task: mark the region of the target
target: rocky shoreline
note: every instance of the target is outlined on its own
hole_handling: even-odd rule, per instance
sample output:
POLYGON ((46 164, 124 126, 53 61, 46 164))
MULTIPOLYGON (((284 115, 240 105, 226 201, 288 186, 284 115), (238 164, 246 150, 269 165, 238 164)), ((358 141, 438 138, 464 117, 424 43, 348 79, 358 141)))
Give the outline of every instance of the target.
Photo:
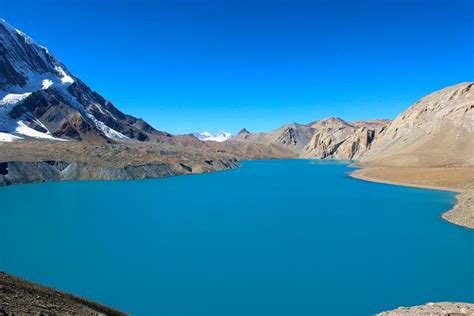
POLYGON ((24 162, 18 161, 0 163, 0 186, 5 185, 21 184, 43 182, 71 181, 84 180, 120 180, 147 179, 190 174, 212 172, 233 169, 239 167, 239 162, 235 159, 229 159, 227 160, 207 160, 201 163, 194 163, 189 165, 182 163, 154 163, 138 165, 129 165, 121 167, 105 166, 96 166, 83 163, 59 161, 24 162))
POLYGON ((23 141, 0 145, 0 186, 41 182, 89 180, 119 180, 144 179, 220 171, 232 169, 239 167, 238 155, 220 152, 216 150, 202 151, 161 144, 144 144, 137 142, 98 145, 75 142, 66 142, 23 141))
POLYGON ((452 209, 442 215, 442 218, 449 222, 453 224, 472 229, 474 229, 474 182, 472 182, 467 185, 465 190, 456 196, 456 203, 452 209))
POLYGON ((126 315, 126 314, 111 308, 74 295, 69 294, 50 288, 33 283, 29 281, 0 272, 0 315, 118 315, 126 315))
POLYGON ((424 315, 448 315, 453 316, 470 315, 474 315, 474 304, 453 302, 440 302, 436 303, 428 303, 424 305, 409 307, 400 307, 396 309, 379 313, 378 316, 401 316, 424 315))

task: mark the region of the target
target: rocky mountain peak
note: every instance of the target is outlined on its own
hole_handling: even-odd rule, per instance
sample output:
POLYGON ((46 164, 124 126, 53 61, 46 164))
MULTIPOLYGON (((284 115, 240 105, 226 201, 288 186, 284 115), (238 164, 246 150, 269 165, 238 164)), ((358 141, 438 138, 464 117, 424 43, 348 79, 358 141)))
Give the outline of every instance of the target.
POLYGON ((251 133, 245 128, 243 128, 238 132, 237 136, 239 135, 243 135, 251 133))
POLYGON ((326 128, 333 128, 333 129, 342 127, 346 126, 350 126, 350 124, 338 117, 329 117, 324 119, 322 119, 309 124, 311 125, 310 126, 315 129, 326 128))
POLYGON ((366 154, 382 130, 389 124, 389 120, 382 120, 360 121, 349 123, 337 117, 332 117, 317 121, 311 125, 316 130, 313 136, 305 147, 302 156, 308 158, 327 159, 325 158, 348 160, 357 159, 366 154))
POLYGON ((71 73, 55 57, 50 54, 47 48, 38 44, 27 35, 11 26, 4 20, 0 20, 0 88, 1 92, 0 97, 4 97, 7 93, 24 93, 44 89, 56 84, 70 84, 74 82, 71 73))
POLYGON ((58 140, 64 139, 95 142, 107 142, 131 139, 142 141, 148 141, 171 142, 170 134, 158 131, 142 120, 120 112, 114 105, 92 90, 83 82, 68 71, 67 67, 51 54, 47 48, 38 44, 26 34, 14 28, 2 19, 0 23, 0 131, 2 139, 15 140, 25 138, 38 138, 58 140))

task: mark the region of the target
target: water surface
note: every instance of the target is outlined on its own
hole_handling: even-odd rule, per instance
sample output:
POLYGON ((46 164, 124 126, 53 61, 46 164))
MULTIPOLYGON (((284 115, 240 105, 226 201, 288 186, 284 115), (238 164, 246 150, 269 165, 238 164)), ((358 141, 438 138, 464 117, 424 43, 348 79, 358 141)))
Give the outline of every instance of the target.
POLYGON ((440 220, 440 214, 451 207, 454 197, 453 193, 371 183, 347 177, 347 163, 300 160, 246 161, 241 169, 217 173, 139 181, 81 182, 34 184, 0 188, 0 269, 44 284, 87 297, 137 315, 322 315, 335 314, 366 315, 404 305, 423 304, 430 301, 474 301, 474 232, 440 220))

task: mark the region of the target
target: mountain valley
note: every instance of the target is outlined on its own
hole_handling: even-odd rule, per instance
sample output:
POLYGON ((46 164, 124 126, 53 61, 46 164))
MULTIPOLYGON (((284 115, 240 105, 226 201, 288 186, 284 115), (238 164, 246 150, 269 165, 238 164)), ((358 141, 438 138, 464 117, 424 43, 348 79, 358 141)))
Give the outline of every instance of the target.
MULTIPOLYGON (((356 183, 347 176, 360 180, 457 192, 457 201, 452 209, 442 215, 445 220, 468 229, 474 229, 474 82, 464 82, 446 87, 422 98, 392 120, 380 118, 352 121, 337 117, 317 118, 308 116, 309 123, 288 123, 270 132, 250 131, 243 127, 237 135, 221 131, 215 134, 204 132, 176 135, 153 126, 141 118, 125 113, 75 75, 47 49, 0 18, 0 186, 46 182, 94 180, 118 180, 147 179, 223 171, 240 168, 243 160, 297 159, 340 160, 351 164, 353 171, 338 172, 349 182, 356 183)), ((122 313, 101 305, 14 277, 0 272, 0 312, 52 312, 118 314, 122 313)), ((319 187, 302 188, 301 182, 292 177, 295 168, 286 166, 279 171, 286 176, 281 187, 291 203, 280 205, 293 207, 306 197, 310 197, 310 207, 304 208, 308 217, 319 200, 312 195, 319 187)), ((215 197, 237 192, 251 182, 261 186, 252 172, 247 180, 235 189, 233 180, 224 190, 216 190, 215 197)), ((210 186, 196 185, 189 189, 173 190, 180 196, 169 198, 173 207, 184 195, 188 199, 197 188, 217 188, 220 184, 210 186)), ((280 201, 274 186, 267 186, 276 176, 264 169, 259 176, 266 177, 268 200, 280 201)), ((328 183, 324 173, 311 177, 304 171, 301 178, 325 187, 328 183)), ((452 303, 445 303, 434 306, 430 304, 417 310, 453 309, 452 303)), ((262 195, 257 186, 248 193, 257 207, 262 195)), ((208 222, 206 217, 201 225, 188 226, 196 229, 204 240, 208 222)), ((337 227, 348 214, 342 213, 330 218, 337 227)), ((178 239, 172 230, 169 236, 183 242, 183 249, 189 246, 181 238, 188 232, 184 229, 178 239)), ((367 182, 366 186, 357 197, 373 194, 367 182)), ((165 197, 164 190, 156 194, 148 194, 143 197, 165 197)), ((238 223, 242 215, 238 213, 235 218, 229 218, 228 223, 238 223)), ((286 224, 293 214, 285 214, 280 224, 286 224)), ((291 160, 306 163, 312 168, 315 161, 291 160)), ((101 199, 113 196, 114 192, 97 196, 101 199)), ((340 194, 341 189, 338 181, 333 192, 340 194)), ((158 209, 164 200, 154 198, 158 209)), ((250 211, 247 216, 253 221, 257 219, 250 211)), ((330 210, 338 200, 330 199, 330 210)), ((39 228, 46 230, 50 228, 49 222, 39 228)), ((294 226, 308 227, 295 221, 294 226)), ((221 206, 224 200, 217 200, 216 205, 221 206)), ((182 213, 187 218, 187 205, 182 213)), ((354 219, 361 214, 353 211, 354 219)), ((350 206, 356 197, 350 196, 350 206)), ((277 230, 276 235, 280 238, 281 230, 277 230)), ((253 256, 259 257, 258 248, 253 256)), ((248 203, 237 210, 246 209, 248 203)), ((372 225, 371 216, 366 223, 372 225)), ((264 199, 262 206, 269 206, 264 199)), ((296 247, 289 247, 289 254, 296 247)), ((401 307, 400 312, 409 311, 401 307)), ((81 234, 84 227, 78 227, 81 234)), ((471 305, 462 308, 472 309, 471 305)), ((277 163, 289 161, 270 161, 277 163)))

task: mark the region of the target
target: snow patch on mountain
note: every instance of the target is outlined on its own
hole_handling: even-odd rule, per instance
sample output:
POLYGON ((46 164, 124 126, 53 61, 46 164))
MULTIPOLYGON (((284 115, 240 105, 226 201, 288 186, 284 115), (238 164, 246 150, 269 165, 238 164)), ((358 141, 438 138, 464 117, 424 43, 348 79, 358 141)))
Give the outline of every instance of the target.
POLYGON ((15 129, 15 133, 22 135, 28 136, 34 138, 42 139, 57 140, 62 140, 62 139, 51 136, 49 132, 47 133, 40 132, 34 129, 29 127, 22 121, 18 121, 16 126, 15 129))
POLYGON ((42 89, 48 89, 52 84, 53 86, 53 82, 49 79, 44 79, 42 82, 42 89))
POLYGON ((130 138, 117 131, 109 127, 105 124, 102 122, 97 120, 93 115, 89 114, 89 116, 94 122, 97 128, 98 128, 109 138, 119 140, 126 140, 130 138))
POLYGON ((13 93, 5 95, 1 100, 0 98, 0 106, 6 106, 13 105, 19 102, 28 97, 28 96, 32 94, 30 92, 26 92, 28 93, 16 94, 13 93))
MULTIPOLYGON (((24 136, 39 139, 47 139, 51 140, 64 141, 63 139, 57 138, 53 136, 49 132, 43 133, 31 128, 24 122, 22 120, 16 121, 12 119, 2 111, 2 108, 0 108, 0 142, 10 142, 24 138, 20 136, 24 136)), ((36 120, 35 122, 47 130, 45 126, 40 122, 36 120)))
POLYGON ((62 67, 61 67, 57 65, 55 66, 55 70, 59 73, 61 78, 61 82, 64 84, 72 84, 74 81, 74 79, 65 72, 62 67))
POLYGON ((13 141, 22 139, 21 137, 17 136, 7 133, 0 132, 0 142, 11 142, 13 141))
MULTIPOLYGON (((29 127, 26 123, 21 120, 14 120, 9 115, 10 110, 18 103, 28 97, 32 93, 25 93, 23 94, 8 94, 0 100, 0 142, 9 142, 21 139, 20 135, 39 139, 62 140, 53 136, 48 132, 44 133, 29 127)), ((47 129, 42 122, 35 120, 36 124, 42 126, 46 131, 47 129)))
POLYGON ((233 137, 231 133, 221 131, 213 135, 206 131, 204 132, 197 132, 193 133, 193 136, 202 141, 210 141, 223 142, 228 140, 232 138, 233 137))

